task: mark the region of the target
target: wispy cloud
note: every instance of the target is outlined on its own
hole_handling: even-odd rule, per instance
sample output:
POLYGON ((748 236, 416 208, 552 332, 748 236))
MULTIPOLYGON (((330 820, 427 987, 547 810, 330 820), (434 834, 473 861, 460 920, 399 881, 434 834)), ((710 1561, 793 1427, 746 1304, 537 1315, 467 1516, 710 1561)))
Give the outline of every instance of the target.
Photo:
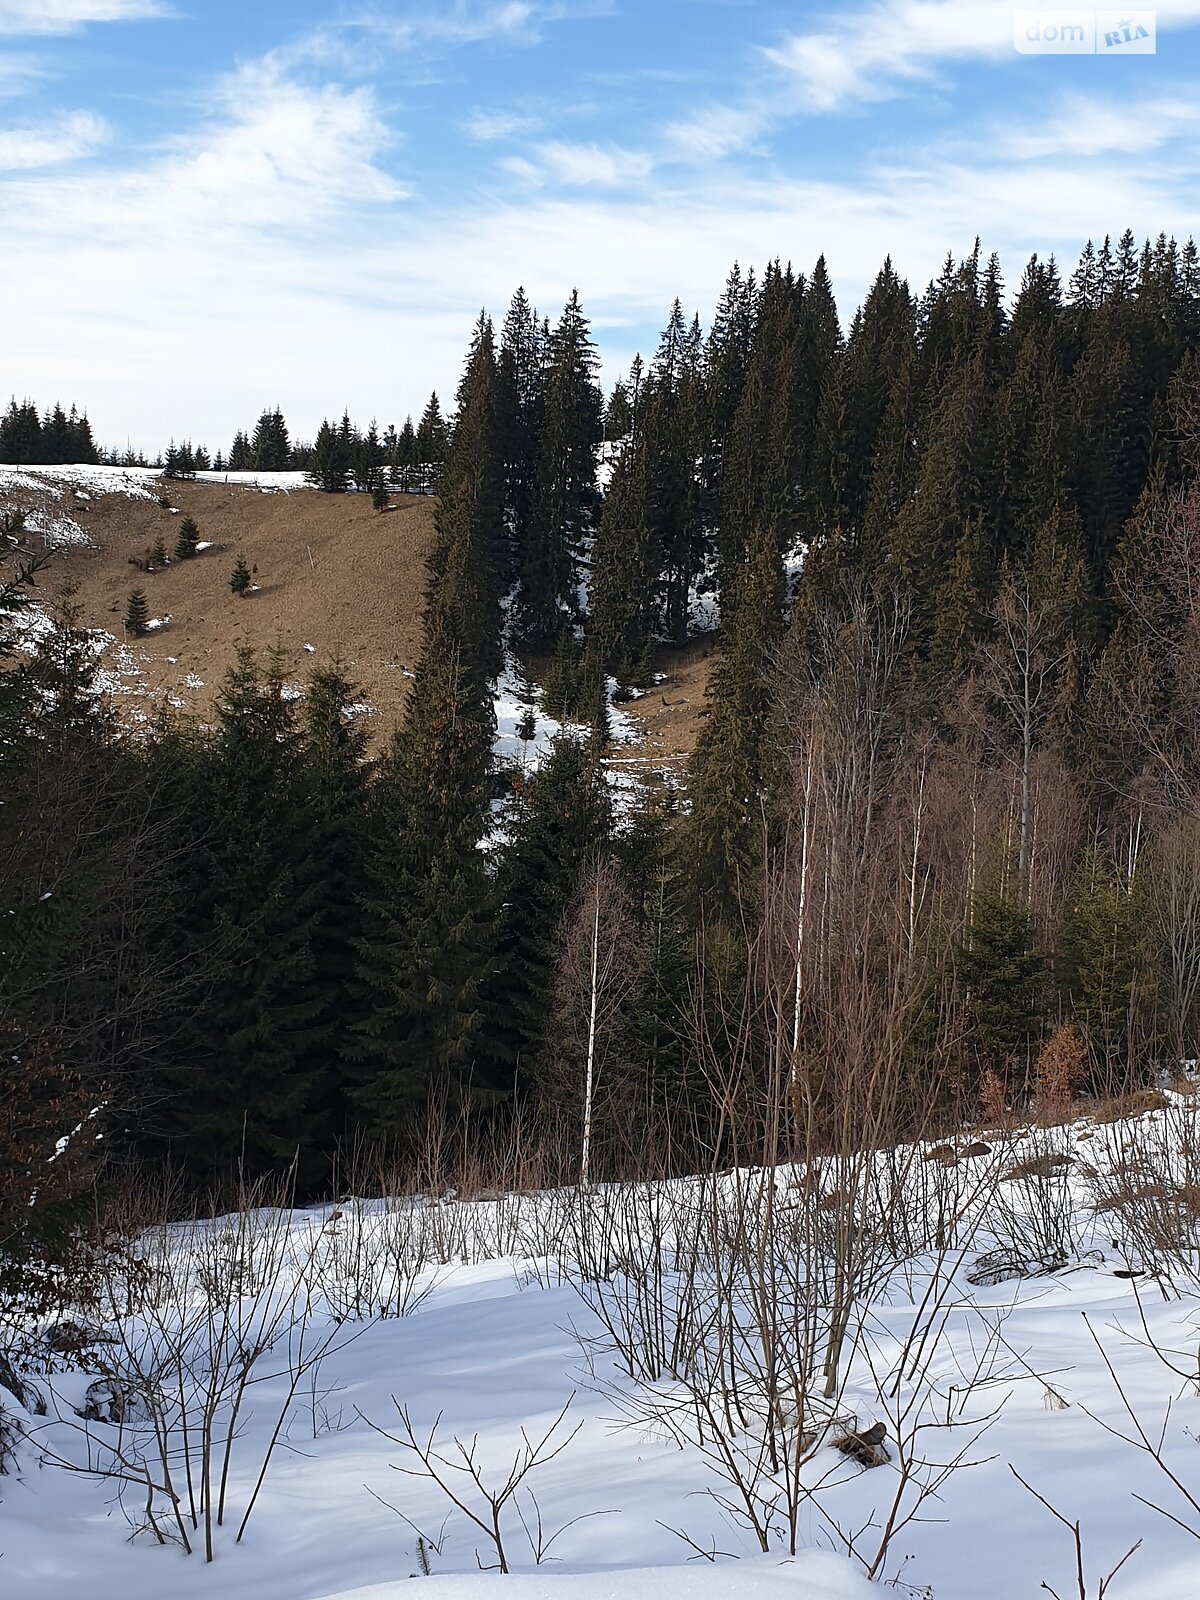
POLYGON ((463 122, 463 131, 473 142, 482 144, 505 140, 521 135, 535 132, 541 127, 541 119, 536 116, 509 111, 493 111, 475 110, 463 122))
POLYGON ((1133 156, 1161 148, 1183 137, 1193 141, 1200 130, 1200 105, 1192 93, 1180 92, 1124 101, 1073 94, 1065 97, 1046 118, 996 131, 998 150, 1019 160, 1037 160, 1059 156, 1070 159, 1091 158, 1112 153, 1133 156))
POLYGON ((836 13, 836 22, 826 29, 794 34, 764 51, 766 58, 792 82, 798 111, 827 112, 858 102, 886 98, 914 80, 928 80, 944 64, 971 58, 1001 58, 1012 55, 1012 7, 1004 0, 879 0, 870 6, 836 13))
POLYGON ((90 113, 82 112, 56 118, 40 126, 9 128, 0 128, 0 171, 25 171, 64 164, 90 154, 106 141, 109 131, 102 119, 90 113))
POLYGON ((613 0, 444 0, 440 3, 425 3, 406 6, 401 16, 393 8, 371 5, 352 7, 298 40, 295 48, 302 51, 322 48, 336 39, 340 50, 351 51, 365 39, 370 39, 376 47, 395 52, 410 52, 416 49, 454 49, 472 45, 494 43, 528 47, 541 43, 552 24, 610 14, 613 0))
MULTIPOLYGON (((1014 282, 1032 249, 1070 259, 1086 237, 1114 229, 1187 234, 1193 220, 1198 121, 1189 93, 1154 79, 1103 80, 1094 97, 1046 92, 1035 106, 958 102, 937 128, 908 121, 900 108, 844 121, 839 113, 979 60, 991 49, 977 16, 994 8, 941 0, 886 0, 832 17, 798 55, 786 38, 764 54, 741 29, 726 104, 667 89, 580 103, 588 71, 521 70, 508 103, 494 71, 471 76, 471 49, 520 48, 585 7, 467 3, 438 10, 422 2, 393 12, 341 11, 326 33, 281 46, 217 80, 187 126, 152 130, 130 153, 120 131, 78 171, 69 166, 71 125, 23 112, 0 184, 7 247, 0 255, 0 300, 23 307, 5 338, 6 381, 18 390, 86 399, 102 433, 111 428, 155 448, 172 428, 215 445, 277 398, 301 437, 342 406, 398 420, 432 388, 451 390, 480 303, 500 314, 517 282, 551 315, 578 283, 612 376, 662 321, 675 294, 707 315, 730 263, 789 254, 802 269, 826 253, 844 313, 853 309, 886 254, 917 284, 935 273, 947 248, 965 252, 981 228, 1014 282), (450 86, 410 92, 413 76, 391 51, 420 67, 461 46, 450 86), (855 64, 819 82, 820 48, 859 41, 855 64), (819 100, 831 114, 824 125, 807 117, 819 100), (870 18, 884 27, 883 44, 868 40, 870 18), (1113 156, 1161 149, 1153 162, 1113 156)), ((90 129, 74 127, 80 154, 90 129)))
POLYGON ((0 0, 0 35, 17 36, 54 36, 73 32, 90 24, 128 22, 158 18, 169 14, 169 6, 162 0, 0 0))
POLYGON ((699 162, 718 161, 751 149, 769 124, 770 118, 764 107, 712 104, 698 109, 682 119, 669 123, 662 132, 667 149, 676 159, 699 162))
POLYGON ((548 183, 567 188, 621 188, 643 181, 653 171, 654 161, 646 151, 626 149, 612 144, 548 141, 537 144, 527 155, 506 158, 500 165, 523 182, 539 187, 548 183))

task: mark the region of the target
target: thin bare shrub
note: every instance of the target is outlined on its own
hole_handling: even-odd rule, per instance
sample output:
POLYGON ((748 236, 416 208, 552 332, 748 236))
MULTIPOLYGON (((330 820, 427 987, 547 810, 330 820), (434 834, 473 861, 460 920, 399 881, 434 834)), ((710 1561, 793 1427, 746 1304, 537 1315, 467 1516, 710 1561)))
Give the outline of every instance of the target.
POLYGON ((213 1560, 217 1529, 236 1520, 236 1542, 242 1539, 303 1381, 314 1374, 339 1339, 338 1326, 320 1317, 313 1286, 314 1237, 293 1227, 291 1181, 274 1188, 264 1182, 242 1187, 237 1210, 209 1222, 161 1222, 141 1235, 134 1256, 146 1270, 131 1276, 126 1252, 113 1253, 111 1277, 102 1254, 95 1265, 105 1342, 99 1345, 89 1403, 77 1413, 56 1400, 55 1426, 40 1433, 44 1459, 61 1468, 111 1483, 133 1530, 213 1560), (263 1387, 271 1395, 253 1444, 242 1442, 263 1387))
MULTIPOLYGON (((522 1428, 520 1446, 505 1469, 502 1463, 495 1476, 488 1476, 477 1434, 467 1441, 455 1437, 448 1446, 439 1443, 437 1436, 441 1420, 440 1414, 427 1432, 416 1430, 408 1408, 392 1397, 399 1420, 399 1432, 393 1433, 364 1417, 369 1426, 405 1451, 401 1463, 392 1463, 393 1471, 434 1484, 444 1498, 485 1540, 490 1559, 485 1563, 476 1550, 476 1564, 483 1570, 510 1571, 513 1534, 505 1524, 505 1511, 511 1507, 530 1547, 535 1565, 541 1565, 562 1533, 585 1518, 577 1516, 550 1535, 544 1529, 540 1507, 526 1480, 537 1470, 550 1464, 570 1445, 582 1424, 564 1431, 570 1398, 545 1431, 533 1438, 522 1428), (519 1496, 523 1488, 529 1505, 522 1509, 519 1496)), ((435 1545, 401 1512, 397 1512, 418 1534, 419 1542, 440 1550, 444 1531, 435 1545)), ((586 1517, 613 1513, 591 1512, 586 1517)))

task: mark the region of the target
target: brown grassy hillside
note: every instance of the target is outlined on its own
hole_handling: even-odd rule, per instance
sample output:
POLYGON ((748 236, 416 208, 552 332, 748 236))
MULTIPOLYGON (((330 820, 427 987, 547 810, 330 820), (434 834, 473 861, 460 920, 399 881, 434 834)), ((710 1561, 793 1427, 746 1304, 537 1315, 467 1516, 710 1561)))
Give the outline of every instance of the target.
POLYGON ((161 630, 104 652, 103 665, 119 677, 123 703, 146 712, 164 698, 205 715, 239 644, 281 648, 298 683, 312 666, 340 659, 364 701, 380 710, 371 726, 384 733, 396 723, 420 644, 420 614, 426 559, 433 536, 433 502, 424 496, 396 496, 388 513, 376 513, 367 495, 329 496, 307 490, 279 493, 208 483, 173 483, 160 486, 172 509, 112 492, 81 503, 68 493, 64 509, 86 531, 92 546, 60 549, 40 582, 45 601, 72 589, 83 624, 104 629, 120 642, 128 593, 138 584, 145 589, 152 617, 171 618, 161 630), (129 563, 162 537, 170 553, 181 515, 190 514, 212 549, 148 575, 129 563), (258 591, 238 600, 229 590, 229 576, 239 553, 255 571, 258 591))
MULTIPOLYGON (((134 722, 152 714, 163 702, 205 718, 239 644, 282 648, 290 677, 299 685, 313 666, 339 659, 363 702, 379 710, 368 722, 373 734, 382 738, 397 724, 420 646, 420 615, 435 503, 427 497, 394 495, 388 512, 376 513, 366 495, 330 496, 302 488, 283 493, 221 483, 147 481, 148 494, 77 492, 46 469, 46 486, 0 481, 0 501, 32 511, 37 522, 67 517, 86 533, 89 544, 61 547, 39 581, 41 603, 51 607, 71 594, 82 624, 113 635, 100 660, 124 714, 134 722), (170 554, 181 516, 190 514, 210 547, 192 559, 146 574, 130 563, 162 538, 170 554), (129 591, 139 585, 145 589, 152 618, 170 617, 162 630, 124 642, 123 622, 129 591), (229 576, 239 554, 254 569, 259 591, 239 600, 229 590, 229 576)), ((677 769, 695 744, 714 645, 706 636, 678 651, 662 650, 655 665, 665 680, 626 708, 644 737, 639 747, 613 754, 633 770, 677 769)))

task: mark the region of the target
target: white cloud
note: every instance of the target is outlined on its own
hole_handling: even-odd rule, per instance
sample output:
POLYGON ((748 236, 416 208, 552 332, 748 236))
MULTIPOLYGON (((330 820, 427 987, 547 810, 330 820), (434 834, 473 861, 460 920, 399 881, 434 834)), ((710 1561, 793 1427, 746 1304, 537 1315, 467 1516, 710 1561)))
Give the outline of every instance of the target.
POLYGON ((40 127, 0 128, 0 171, 31 170, 65 163, 89 154, 108 139, 108 130, 102 119, 92 114, 83 112, 61 117, 40 127))
POLYGON ((1121 103, 1074 94, 1064 97, 1058 107, 1043 121, 1004 130, 996 134, 1001 151, 1019 160, 1040 160, 1059 156, 1084 159, 1111 153, 1132 156, 1158 149, 1182 137, 1193 138, 1200 129, 1200 105, 1192 95, 1163 95, 1121 103))
POLYGON ((747 150, 753 146, 768 124, 769 114, 763 105, 755 108, 714 104, 701 108, 684 119, 668 124, 663 133, 667 148, 676 159, 698 162, 718 161, 747 150))
POLYGON ((1164 90, 1134 107, 1063 98, 1037 124, 1013 118, 953 148, 907 152, 907 164, 859 165, 841 180, 810 176, 816 163, 760 177, 727 159, 765 136, 777 107, 702 107, 664 131, 649 151, 614 143, 544 139, 437 192, 417 207, 390 170, 395 139, 373 89, 312 81, 277 53, 245 65, 218 84, 203 122, 132 165, 0 177, 7 248, 0 255, 0 300, 22 308, 5 335, 5 383, 17 391, 87 403, 101 437, 159 447, 173 431, 216 446, 278 399, 297 435, 310 437, 326 412, 399 420, 434 388, 451 394, 479 304, 500 315, 518 282, 551 317, 578 283, 611 377, 663 322, 674 295, 708 316, 732 259, 762 262, 778 253, 806 271, 825 252, 844 315, 852 311, 887 253, 917 286, 936 273, 947 248, 965 254, 979 228, 1014 282, 1029 252, 1056 252, 1067 267, 1085 239, 1122 228, 1187 235, 1195 218, 1188 146, 1181 137, 1166 160, 1128 163, 1111 159, 1138 118, 1188 134, 1186 96, 1164 90), (715 165, 700 173, 701 150, 715 165))
POLYGON ((312 88, 295 81, 269 58, 244 64, 220 84, 208 126, 179 141, 171 155, 139 180, 142 190, 161 188, 174 218, 191 217, 200 226, 228 227, 231 222, 307 228, 340 208, 386 203, 402 197, 404 190, 378 167, 377 158, 391 140, 371 88, 344 89, 333 84, 312 88))
MULTIPOLYGON (((876 0, 870 5, 835 12, 832 25, 791 35, 762 54, 790 82, 797 98, 795 109, 811 112, 828 112, 893 96, 906 86, 936 79, 942 67, 968 60, 1016 61, 1012 34, 1015 6, 1007 0, 876 0)), ((1165 28, 1195 26, 1200 20, 1200 0, 1179 0, 1157 13, 1159 24, 1165 28)))
POLYGON ((440 3, 406 7, 406 14, 398 17, 380 6, 369 6, 348 13, 334 27, 371 34, 393 49, 406 50, 431 44, 454 47, 496 41, 529 45, 539 43, 548 25, 565 20, 609 14, 612 0, 444 0, 440 3))
POLYGON ((463 132, 475 143, 489 143, 508 139, 518 135, 534 132, 540 127, 540 118, 508 111, 489 112, 477 109, 467 117, 463 125, 463 132))
POLYGON ((152 19, 168 15, 168 9, 162 0, 0 0, 0 35, 19 36, 53 36, 72 32, 92 23, 110 23, 152 19))
POLYGON ((897 83, 930 77, 941 63, 970 58, 1000 58, 1014 55, 1012 40, 1013 7, 1004 0, 880 0, 863 9, 837 13, 837 22, 829 29, 792 35, 781 44, 764 52, 769 60, 791 80, 799 96, 798 109, 816 111, 838 110, 850 102, 883 98, 896 92, 897 83))
POLYGON ((510 157, 501 163, 502 168, 521 181, 539 187, 547 183, 569 188, 617 188, 639 183, 650 175, 654 164, 648 153, 607 144, 546 141, 536 145, 526 157, 510 157))

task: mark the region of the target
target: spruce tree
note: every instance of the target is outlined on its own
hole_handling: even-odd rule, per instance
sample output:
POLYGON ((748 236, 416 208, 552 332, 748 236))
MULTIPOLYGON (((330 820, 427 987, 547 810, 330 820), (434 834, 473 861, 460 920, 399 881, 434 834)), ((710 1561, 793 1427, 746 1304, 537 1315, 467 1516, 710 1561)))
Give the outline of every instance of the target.
POLYGON ((726 605, 722 620, 723 653, 708 690, 709 712, 690 764, 689 777, 692 811, 687 830, 687 849, 693 869, 693 889, 698 903, 713 920, 724 921, 743 903, 759 863, 768 777, 765 744, 770 712, 774 657, 782 632, 783 576, 777 543, 771 531, 760 527, 753 536, 746 561, 725 587, 726 605))
POLYGON ((515 623, 518 638, 528 649, 550 650, 577 610, 576 567, 583 541, 591 535, 597 499, 596 482, 597 449, 601 438, 602 398, 595 380, 596 356, 577 293, 573 293, 549 341, 548 363, 535 492, 527 539, 522 553, 515 623))
POLYGON ((363 723, 349 709, 358 697, 356 689, 337 664, 311 673, 304 698, 301 756, 312 798, 314 825, 312 848, 317 881, 316 918, 312 933, 313 995, 321 1004, 313 1020, 314 1048, 324 1066, 314 1088, 313 1105, 320 1135, 328 1149, 357 1123, 357 1114, 352 1097, 353 1086, 344 1070, 345 1042, 357 1020, 355 1001, 359 943, 364 933, 363 902, 367 892, 368 784, 372 765, 367 756, 368 739, 363 723))
POLYGON ((503 540, 501 475, 496 422, 496 367, 491 324, 481 317, 458 396, 458 421, 444 466, 425 608, 425 641, 405 719, 375 783, 363 931, 359 941, 357 1014, 346 1051, 360 1113, 380 1132, 396 1138, 407 1130, 430 1090, 461 1094, 479 1088, 478 1061, 482 1020, 481 988, 488 970, 490 895, 480 843, 487 822, 494 720, 490 682, 500 662, 500 556, 503 540))
POLYGON ((509 824, 514 837, 501 869, 498 888, 502 908, 497 940, 497 968, 488 990, 487 1047, 496 1072, 514 1075, 519 1085, 535 1065, 548 1017, 548 1002, 557 960, 559 927, 587 862, 605 851, 611 834, 611 810, 598 753, 590 742, 565 732, 556 739, 548 759, 528 781, 509 824))
POLYGON ((124 622, 126 632, 133 637, 140 637, 146 633, 149 620, 149 608, 145 590, 139 587, 131 591, 128 598, 124 622))
POLYGON ((344 493, 347 488, 351 465, 348 444, 337 429, 326 419, 321 424, 313 448, 312 463, 308 472, 309 480, 317 487, 327 493, 344 493))
POLYGON ((1028 1083, 1033 1046, 1039 1034, 1045 1011, 1046 960, 1036 943, 1032 914, 1028 907, 1015 901, 1003 886, 993 883, 984 887, 976 896, 967 940, 958 952, 958 966, 982 1062, 1004 1074, 1020 1073, 1020 1083, 1028 1083))
POLYGON ((540 431, 543 411, 546 355, 539 320, 523 289, 518 287, 502 326, 498 362, 498 407, 499 443, 504 481, 504 505, 509 541, 509 577, 521 570, 536 488, 540 431))
POLYGON ((420 492, 429 494, 437 491, 443 466, 449 446, 450 430, 442 414, 438 394, 433 392, 421 417, 415 434, 415 449, 418 481, 415 486, 420 492))
POLYGON ((173 557, 177 560, 189 560, 196 555, 199 541, 199 530, 191 515, 184 515, 179 523, 173 557))
POLYGON ((635 681, 653 631, 653 595, 657 575, 654 543, 647 510, 648 486, 647 444, 641 428, 626 441, 614 466, 591 553, 588 646, 606 671, 611 669, 624 684, 635 681))
POLYGON ((210 743, 198 752, 189 799, 195 845, 188 855, 181 913, 186 919, 186 943, 206 965, 209 994, 177 1042, 167 1101, 159 1110, 160 1125, 179 1159, 196 1175, 230 1175, 240 1167, 249 1175, 284 1169, 300 1152, 303 1184, 316 1172, 319 1153, 314 1105, 328 1061, 323 1055, 322 999, 315 987, 314 944, 321 890, 314 798, 280 658, 272 656, 263 671, 251 649, 243 647, 226 678, 217 705, 217 729, 210 743))
POLYGON ((277 407, 260 414, 253 438, 248 448, 248 464, 260 471, 282 471, 288 467, 290 460, 290 440, 288 430, 281 410, 277 407))
POLYGON ((251 572, 243 556, 239 554, 229 581, 230 590, 235 596, 242 597, 248 592, 251 586, 251 572))

